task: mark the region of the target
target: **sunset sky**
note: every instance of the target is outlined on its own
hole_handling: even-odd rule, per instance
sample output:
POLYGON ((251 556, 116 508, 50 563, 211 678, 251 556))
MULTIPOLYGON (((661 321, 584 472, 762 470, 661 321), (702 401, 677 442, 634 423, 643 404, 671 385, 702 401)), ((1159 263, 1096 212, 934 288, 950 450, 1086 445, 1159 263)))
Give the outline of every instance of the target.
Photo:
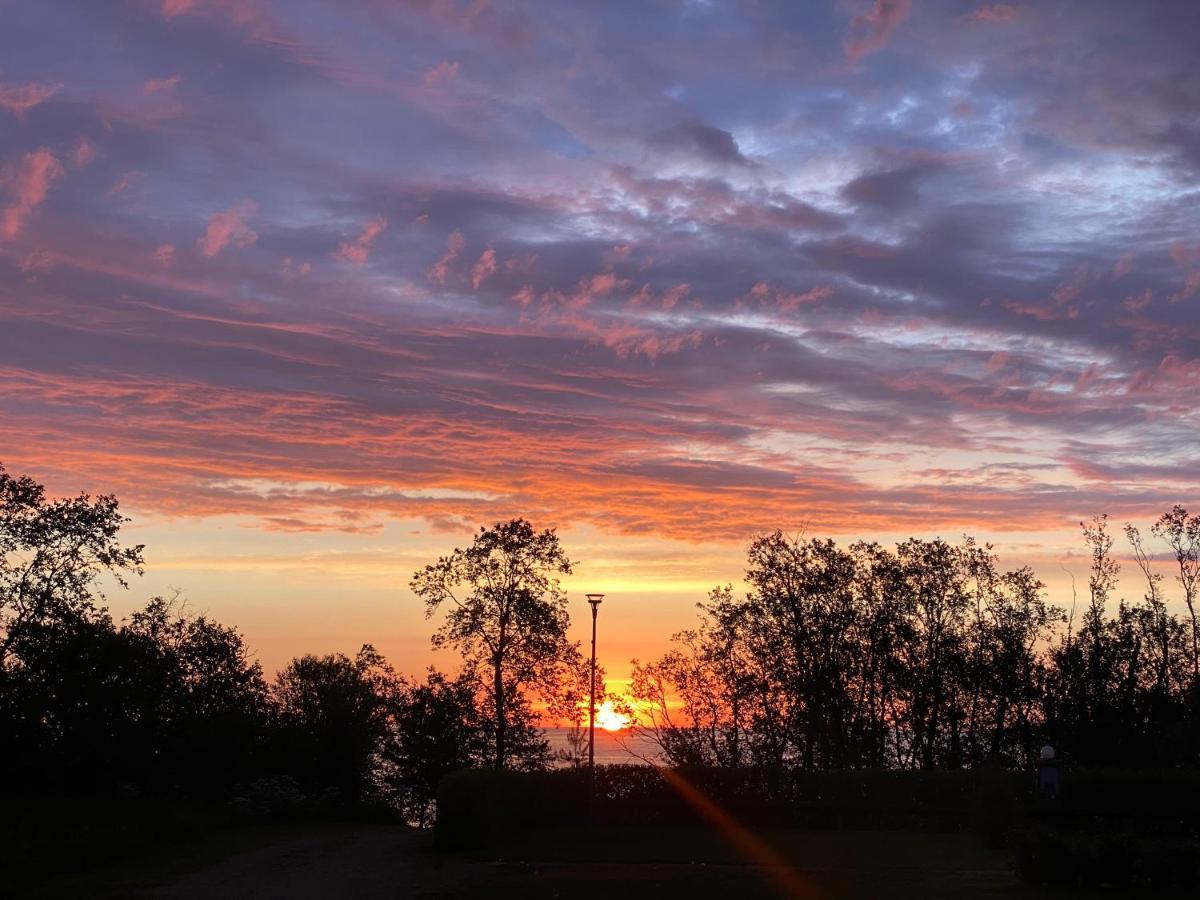
POLYGON ((405 672, 429 663, 429 625, 406 585, 414 569, 469 539, 476 526, 517 515, 559 531, 579 570, 568 582, 583 638, 587 590, 602 591, 602 661, 620 678, 632 656, 655 656, 711 585, 739 579, 745 542, 765 528, 882 539, 971 533, 995 543, 1005 564, 1033 564, 1062 603, 1066 568, 1083 577, 1077 522, 1098 512, 1147 524, 1174 501, 1200 506, 1200 3, 681 0, 518 2, 471 0, 0 0, 0 462, 61 492, 116 492, 147 550, 148 574, 111 605, 121 615, 153 593, 180 588, 194 609, 241 627, 269 671, 299 652, 351 651, 371 640, 405 672))

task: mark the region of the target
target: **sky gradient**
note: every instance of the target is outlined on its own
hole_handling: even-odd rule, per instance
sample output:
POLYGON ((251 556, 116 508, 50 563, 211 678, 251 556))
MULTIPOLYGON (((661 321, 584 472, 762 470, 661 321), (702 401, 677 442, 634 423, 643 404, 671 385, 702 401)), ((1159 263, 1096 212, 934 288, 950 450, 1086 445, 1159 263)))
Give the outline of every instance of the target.
POLYGON ((1147 523, 1172 503, 1194 501, 1200 476, 1200 5, 1193 2, 939 2, 935 0, 502 2, 498 0, 0 0, 0 461, 61 491, 116 492, 148 547, 149 574, 114 611, 175 586, 198 608, 242 627, 270 670, 300 651, 351 650, 370 639, 410 672, 429 661, 428 626, 406 586, 411 572, 486 523, 520 514, 560 532, 580 567, 571 591, 607 590, 608 665, 619 677, 630 656, 653 656, 712 584, 737 580, 747 539, 773 527, 857 538, 975 534, 995 542, 1006 563, 1032 562, 1049 583, 1080 563, 1077 521, 1098 512, 1147 523))

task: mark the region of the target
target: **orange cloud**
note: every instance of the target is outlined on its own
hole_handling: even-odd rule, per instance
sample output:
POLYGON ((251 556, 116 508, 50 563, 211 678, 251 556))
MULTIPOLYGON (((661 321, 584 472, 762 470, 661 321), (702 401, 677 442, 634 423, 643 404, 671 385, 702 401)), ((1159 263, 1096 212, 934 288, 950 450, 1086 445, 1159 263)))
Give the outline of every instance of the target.
POLYGON ((5 174, 2 181, 12 199, 0 217, 0 238, 13 239, 19 234, 28 215, 43 202, 52 182, 63 176, 65 171, 59 160, 45 147, 26 154, 21 164, 13 171, 5 174))
POLYGON ((20 117, 42 103, 62 88, 61 84, 45 84, 29 83, 20 85, 14 84, 0 83, 0 107, 20 117))
POLYGON ((847 59, 852 63, 857 63, 862 57, 883 49, 890 40, 899 24, 908 16, 911 10, 911 0, 875 0, 872 9, 868 12, 853 16, 845 37, 844 48, 847 59))
POLYGON ((205 234, 196 241, 205 257, 213 257, 217 255, 231 243, 239 249, 246 249, 256 242, 258 235, 244 221, 255 214, 258 205, 251 201, 243 201, 225 210, 211 215, 205 234))
POLYGON ((379 215, 365 224, 360 234, 351 241, 343 242, 333 256, 338 260, 359 265, 363 264, 368 260, 371 244, 388 226, 387 220, 379 215))

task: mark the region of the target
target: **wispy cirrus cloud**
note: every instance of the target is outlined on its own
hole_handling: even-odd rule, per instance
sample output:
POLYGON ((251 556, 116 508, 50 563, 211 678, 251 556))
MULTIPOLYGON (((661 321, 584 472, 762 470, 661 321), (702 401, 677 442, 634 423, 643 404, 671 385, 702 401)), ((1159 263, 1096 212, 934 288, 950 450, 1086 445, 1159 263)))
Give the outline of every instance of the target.
POLYGON ((1197 211, 1189 193, 1200 164, 1192 54, 1196 24, 1169 3, 1136 18, 1121 5, 834 3, 753 9, 730 4, 639 5, 636 34, 623 5, 557 4, 534 18, 497 5, 300 1, 285 21, 278 5, 158 0, 94 25, 104 40, 63 30, 57 62, 23 52, 51 7, 70 20, 69 3, 21 7, 4 35, 6 85, 90 84, 89 90, 12 94, 23 117, 0 135, 5 177, 0 204, 0 354, 8 463, 50 467, 57 482, 115 490, 137 507, 195 519, 234 514, 275 533, 368 535, 399 518, 455 527, 519 512, 549 523, 689 541, 737 541, 756 530, 804 521, 829 532, 891 528, 1055 532, 1095 510, 1137 516, 1190 491, 1197 407, 1197 211), (188 108, 163 118, 163 96, 186 85, 188 108))

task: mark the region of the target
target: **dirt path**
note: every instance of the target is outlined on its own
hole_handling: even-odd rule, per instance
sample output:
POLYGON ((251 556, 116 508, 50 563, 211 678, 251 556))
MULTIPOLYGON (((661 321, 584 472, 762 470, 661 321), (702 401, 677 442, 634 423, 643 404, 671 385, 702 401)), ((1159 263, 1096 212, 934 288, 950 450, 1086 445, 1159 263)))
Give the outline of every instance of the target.
POLYGON ((342 897, 370 900, 443 896, 470 883, 474 867, 462 861, 433 854, 428 848, 429 836, 399 827, 346 825, 327 828, 308 835, 286 839, 225 859, 167 885, 161 885, 139 893, 138 897, 168 900, 204 900, 220 898, 245 898, 249 900, 313 900, 342 897))

